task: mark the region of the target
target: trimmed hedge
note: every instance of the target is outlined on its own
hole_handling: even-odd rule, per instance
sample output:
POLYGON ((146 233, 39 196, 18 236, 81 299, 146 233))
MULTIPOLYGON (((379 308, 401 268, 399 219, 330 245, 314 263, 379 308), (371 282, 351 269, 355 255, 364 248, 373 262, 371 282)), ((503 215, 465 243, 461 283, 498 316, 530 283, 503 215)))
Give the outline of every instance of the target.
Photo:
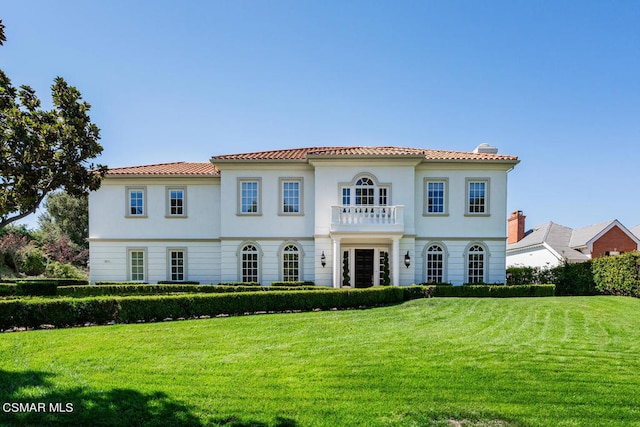
POLYGON ((432 295, 436 297, 491 297, 496 298, 519 297, 534 297, 555 296, 555 285, 551 284, 545 284, 543 285, 526 285, 510 286, 500 285, 496 286, 492 285, 474 285, 452 286, 439 286, 433 287, 432 295))
POLYGON ((592 262, 592 266, 594 285, 598 291, 607 294, 640 297, 640 252, 634 251, 615 256, 595 258, 592 262))
POLYGON ((261 286, 261 283, 257 282, 219 282, 218 285, 221 286, 261 286))
POLYGON ((16 279, 16 282, 20 281, 23 282, 35 283, 40 282, 55 282, 59 286, 85 286, 89 285, 89 281, 82 279, 55 278, 27 278, 23 279, 16 279))
POLYGON ((16 284, 14 283, 0 283, 0 296, 12 296, 16 294, 16 284))
POLYGON ((230 286, 208 285, 171 285, 151 284, 141 285, 103 285, 99 286, 63 287, 58 287, 58 295, 64 296, 75 297, 106 296, 145 295, 157 295, 179 293, 219 293, 242 292, 273 291, 278 290, 304 290, 329 289, 325 288, 312 286, 276 287, 276 288, 261 286, 230 286))
POLYGON ((16 282, 16 295, 29 296, 53 296, 57 294, 58 281, 35 280, 25 281, 20 280, 16 282))
POLYGON ((311 287, 316 285, 313 281, 288 281, 290 282, 282 281, 277 281, 275 282, 271 282, 270 286, 281 287, 311 287))
POLYGON ((95 284, 97 286, 103 286, 122 285, 147 285, 148 283, 149 282, 128 281, 96 281, 95 284))
POLYGON ((0 329, 7 329, 13 327, 37 327, 43 324, 48 324, 60 327, 84 324, 88 322, 102 324, 112 321, 126 323, 161 320, 167 318, 183 318, 207 315, 212 316, 223 314, 232 315, 256 312, 323 309, 386 305, 403 301, 405 292, 402 287, 378 287, 365 289, 300 291, 296 292, 281 291, 263 292, 250 292, 215 294, 197 294, 162 296, 141 296, 84 298, 32 299, 0 301, 0 329))
POLYGON ((175 281, 167 280, 165 281, 159 281, 156 283, 160 285, 163 284, 172 284, 181 285, 179 284, 188 285, 198 285, 201 283, 197 281, 175 281))

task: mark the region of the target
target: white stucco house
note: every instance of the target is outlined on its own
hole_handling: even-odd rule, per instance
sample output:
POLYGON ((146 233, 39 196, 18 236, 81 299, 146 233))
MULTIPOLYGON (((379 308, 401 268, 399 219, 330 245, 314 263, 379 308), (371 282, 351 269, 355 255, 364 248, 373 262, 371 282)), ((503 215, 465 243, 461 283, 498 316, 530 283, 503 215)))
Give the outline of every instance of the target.
POLYGON ((321 286, 336 287, 346 286, 365 287, 381 284, 406 285, 423 282, 479 283, 505 282, 507 173, 519 162, 516 156, 499 155, 496 148, 482 143, 472 153, 397 147, 315 147, 213 156, 210 162, 192 163, 181 162, 109 169, 100 189, 89 195, 91 281, 198 281, 202 283, 252 281, 267 285, 275 281, 312 281, 321 286))

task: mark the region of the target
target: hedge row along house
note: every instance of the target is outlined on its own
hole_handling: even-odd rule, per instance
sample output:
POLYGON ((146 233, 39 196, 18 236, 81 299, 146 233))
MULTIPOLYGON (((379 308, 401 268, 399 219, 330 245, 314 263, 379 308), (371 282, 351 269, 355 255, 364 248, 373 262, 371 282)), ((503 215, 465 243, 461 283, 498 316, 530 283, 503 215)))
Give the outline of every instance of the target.
POLYGON ((91 281, 198 281, 202 283, 237 282, 311 281, 326 287, 365 287, 384 284, 400 286, 423 282, 479 283, 505 282, 507 174, 519 162, 516 156, 500 155, 496 148, 482 143, 472 153, 400 147, 313 147, 213 156, 210 162, 193 163, 181 162, 109 169, 99 190, 89 194, 91 281))

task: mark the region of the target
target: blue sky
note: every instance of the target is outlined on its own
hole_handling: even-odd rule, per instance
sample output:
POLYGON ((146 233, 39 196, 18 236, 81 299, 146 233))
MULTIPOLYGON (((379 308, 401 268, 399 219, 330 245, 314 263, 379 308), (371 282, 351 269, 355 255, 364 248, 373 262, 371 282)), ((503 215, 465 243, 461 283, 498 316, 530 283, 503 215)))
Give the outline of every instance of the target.
POLYGON ((640 1, 460 1, 456 0, 394 1, 107 1, 23 0, 3 3, 0 13, 8 40, 0 50, 0 66, 16 85, 27 84, 35 88, 43 101, 50 99, 49 88, 58 74, 79 89, 92 106, 91 117, 100 128, 104 153, 97 161, 112 167, 176 161, 205 161, 218 154, 318 145, 389 145, 470 151, 483 141, 499 147, 500 153, 520 156, 521 162, 509 175, 509 211, 520 209, 527 215, 527 227, 551 220, 574 228, 617 218, 629 228, 640 223, 640 199, 634 186, 640 161, 640 1))

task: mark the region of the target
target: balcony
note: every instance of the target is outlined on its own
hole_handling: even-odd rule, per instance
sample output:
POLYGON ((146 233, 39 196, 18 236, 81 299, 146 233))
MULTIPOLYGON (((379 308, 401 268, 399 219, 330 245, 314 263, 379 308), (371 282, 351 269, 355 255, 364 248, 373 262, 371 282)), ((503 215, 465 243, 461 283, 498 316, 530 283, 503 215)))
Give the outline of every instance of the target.
POLYGON ((404 206, 396 205, 398 206, 332 206, 331 227, 331 232, 396 232, 404 232, 404 206))

